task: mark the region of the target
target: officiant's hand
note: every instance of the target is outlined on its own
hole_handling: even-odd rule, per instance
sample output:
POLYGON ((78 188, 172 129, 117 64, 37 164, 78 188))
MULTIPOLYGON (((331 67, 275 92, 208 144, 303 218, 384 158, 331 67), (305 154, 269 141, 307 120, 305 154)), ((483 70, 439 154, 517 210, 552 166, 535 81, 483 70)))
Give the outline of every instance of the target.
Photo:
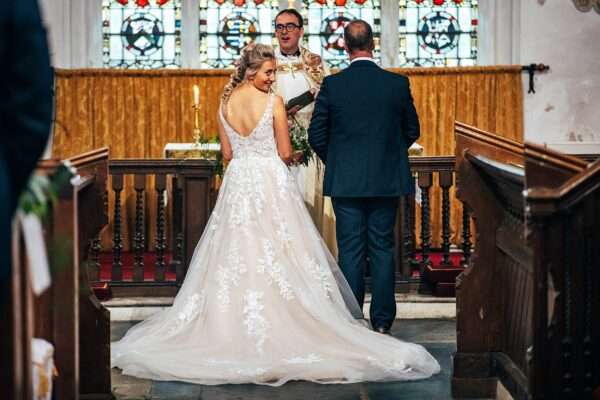
POLYGON ((293 107, 288 110, 287 111, 288 116, 293 116, 302 108, 298 105, 293 107))

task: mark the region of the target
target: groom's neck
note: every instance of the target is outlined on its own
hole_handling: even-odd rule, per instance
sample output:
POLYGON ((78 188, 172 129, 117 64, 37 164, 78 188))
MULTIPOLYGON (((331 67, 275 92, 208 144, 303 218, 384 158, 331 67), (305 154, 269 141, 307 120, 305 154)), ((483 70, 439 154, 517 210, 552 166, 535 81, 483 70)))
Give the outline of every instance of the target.
POLYGON ((373 58, 373 53, 372 51, 364 50, 356 50, 358 51, 353 51, 353 52, 349 54, 349 60, 351 61, 354 59, 361 57, 373 58))

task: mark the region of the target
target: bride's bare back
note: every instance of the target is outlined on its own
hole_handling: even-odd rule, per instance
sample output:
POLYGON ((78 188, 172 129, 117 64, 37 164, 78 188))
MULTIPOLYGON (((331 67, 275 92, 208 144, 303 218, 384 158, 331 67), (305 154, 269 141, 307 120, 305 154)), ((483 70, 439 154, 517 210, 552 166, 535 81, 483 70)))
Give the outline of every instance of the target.
MULTIPOLYGON (((251 82, 240 86, 233 91, 227 101, 221 105, 221 112, 225 121, 239 136, 246 137, 250 136, 258 126, 267 108, 272 95, 255 88, 251 82)), ((272 122, 278 154, 285 163, 291 161, 292 151, 287 122, 287 115, 283 101, 280 96, 275 96, 273 104, 273 117, 272 122)), ((230 141, 225 133, 223 125, 219 117, 217 117, 221 144, 221 149, 224 159, 229 160, 233 157, 233 153, 230 141)))
POLYGON ((269 94, 260 92, 245 85, 233 92, 227 103, 223 104, 223 115, 231 127, 241 136, 248 137, 256 127, 261 119, 267 107, 269 99, 269 94))

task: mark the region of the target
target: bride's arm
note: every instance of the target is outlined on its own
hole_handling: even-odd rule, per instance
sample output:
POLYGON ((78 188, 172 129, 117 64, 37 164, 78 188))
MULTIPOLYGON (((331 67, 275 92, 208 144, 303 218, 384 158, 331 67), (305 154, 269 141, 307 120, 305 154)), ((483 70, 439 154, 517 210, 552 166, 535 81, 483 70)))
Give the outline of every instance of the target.
POLYGON ((218 133, 219 135, 221 148, 221 152, 224 160, 227 161, 231 160, 233 156, 232 148, 223 126, 220 115, 218 110, 217 115, 218 133))
POLYGON ((273 110, 274 120, 274 125, 275 137, 277 145, 277 149, 280 157, 285 163, 289 163, 291 161, 292 151, 288 128, 287 112, 286 112, 283 100, 280 96, 276 96, 273 110))

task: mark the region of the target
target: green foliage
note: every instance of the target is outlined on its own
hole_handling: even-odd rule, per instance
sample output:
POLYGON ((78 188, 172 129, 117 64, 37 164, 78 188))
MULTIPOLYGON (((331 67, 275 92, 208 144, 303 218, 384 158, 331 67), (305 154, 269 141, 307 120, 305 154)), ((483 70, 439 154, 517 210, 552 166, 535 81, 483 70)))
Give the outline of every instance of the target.
POLYGON ((52 176, 32 175, 27 187, 19 199, 19 210, 25 214, 35 214, 41 219, 45 218, 53 204, 58 200, 58 196, 61 189, 74 175, 72 168, 67 163, 63 163, 57 169, 52 176))
MULTIPOLYGON (((200 146, 208 144, 220 144, 220 139, 218 133, 209 139, 204 137, 199 137, 195 143, 196 146, 200 146)), ((222 153, 220 151, 215 154, 214 159, 216 162, 215 173, 222 178, 224 170, 222 153)), ((209 150, 205 152, 201 152, 202 154, 201 156, 209 160, 213 158, 213 156, 209 150)))
POLYGON ((296 153, 301 152, 302 158, 295 164, 307 166, 310 160, 314 155, 314 151, 310 146, 308 140, 308 133, 306 129, 292 116, 291 122, 290 133, 290 138, 293 152, 296 153))

